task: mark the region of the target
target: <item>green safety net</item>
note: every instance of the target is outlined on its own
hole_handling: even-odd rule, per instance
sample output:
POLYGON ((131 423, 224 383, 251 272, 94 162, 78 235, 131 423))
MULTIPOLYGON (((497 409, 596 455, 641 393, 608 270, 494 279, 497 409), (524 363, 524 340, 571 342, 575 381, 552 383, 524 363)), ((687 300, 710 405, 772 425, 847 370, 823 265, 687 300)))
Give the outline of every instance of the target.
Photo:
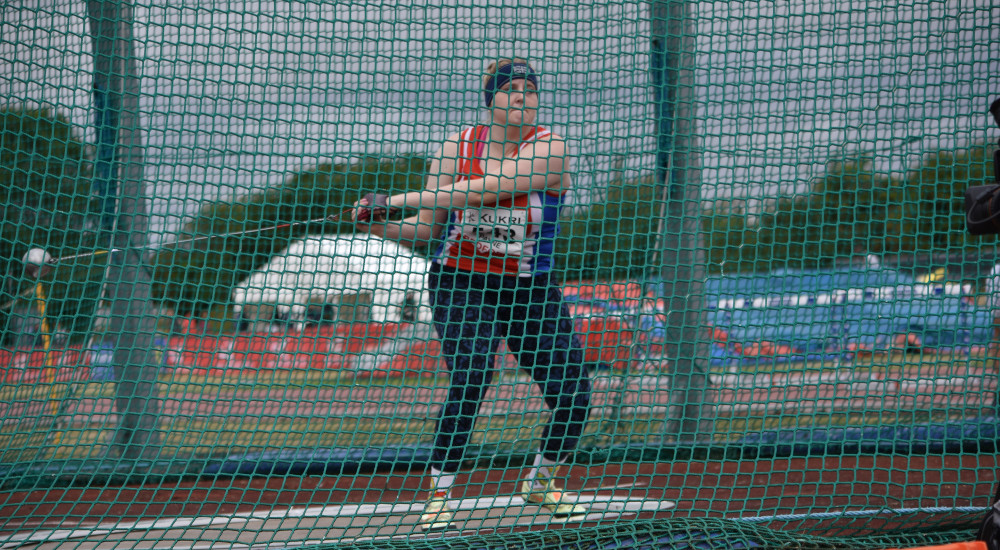
POLYGON ((997 360, 994 313, 1000 282, 994 235, 972 236, 965 229, 963 194, 971 186, 992 184, 996 129, 986 110, 999 89, 995 7, 990 3, 580 1, 471 4, 452 2, 148 2, 52 0, 0 6, 0 183, 6 196, 0 238, 0 546, 60 548, 370 547, 375 548, 900 548, 969 541, 996 488, 997 360), (354 210, 368 193, 390 196, 388 210, 354 210))

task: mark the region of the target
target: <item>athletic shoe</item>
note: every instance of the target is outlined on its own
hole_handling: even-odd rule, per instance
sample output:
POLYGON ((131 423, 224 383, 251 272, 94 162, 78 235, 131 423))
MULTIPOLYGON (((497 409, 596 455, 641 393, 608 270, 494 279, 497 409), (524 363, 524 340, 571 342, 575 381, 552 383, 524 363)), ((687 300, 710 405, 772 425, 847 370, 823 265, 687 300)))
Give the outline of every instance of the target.
POLYGON ((547 509, 555 516, 561 517, 583 515, 589 512, 586 508, 577 504, 570 498, 556 485, 554 480, 550 479, 545 482, 544 488, 536 488, 531 480, 523 482, 521 496, 528 503, 535 504, 547 509))
POLYGON ((424 505, 423 512, 420 518, 420 525, 423 531, 441 530, 451 528, 454 513, 447 504, 446 498, 436 496, 432 496, 424 505))

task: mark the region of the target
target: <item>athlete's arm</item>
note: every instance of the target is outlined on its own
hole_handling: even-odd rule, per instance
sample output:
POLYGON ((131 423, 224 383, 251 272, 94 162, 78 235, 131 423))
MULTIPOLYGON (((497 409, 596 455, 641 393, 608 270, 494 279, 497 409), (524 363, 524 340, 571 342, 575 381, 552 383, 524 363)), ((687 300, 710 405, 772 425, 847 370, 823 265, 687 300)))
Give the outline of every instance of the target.
POLYGON ((443 209, 478 207, 484 204, 494 204, 499 200, 542 190, 561 191, 569 169, 569 159, 563 139, 553 137, 553 139, 538 141, 528 145, 514 158, 504 160, 496 170, 482 177, 426 189, 424 191, 407 193, 393 196, 389 200, 392 207, 443 209))
MULTIPOLYGON (((416 214, 400 220, 374 224, 360 223, 359 227, 377 236, 398 241, 402 244, 409 246, 421 244, 439 237, 448 218, 449 208, 428 207, 420 207, 416 214)), ((432 192, 442 187, 447 187, 453 184, 457 170, 458 145, 459 135, 455 134, 448 139, 431 159, 425 184, 425 190, 432 192)))

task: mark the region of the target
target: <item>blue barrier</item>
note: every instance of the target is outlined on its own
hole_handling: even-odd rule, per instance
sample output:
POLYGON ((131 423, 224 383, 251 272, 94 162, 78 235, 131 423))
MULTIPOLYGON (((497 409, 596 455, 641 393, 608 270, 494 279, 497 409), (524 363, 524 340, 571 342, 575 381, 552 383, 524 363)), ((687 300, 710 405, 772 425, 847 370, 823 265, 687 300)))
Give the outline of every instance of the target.
POLYGON ((922 349, 968 350, 988 344, 993 336, 993 312, 987 307, 980 307, 970 289, 954 284, 919 281, 910 276, 888 269, 866 270, 848 269, 825 272, 784 270, 772 273, 711 277, 705 280, 703 301, 707 310, 707 321, 727 337, 726 344, 713 354, 714 362, 723 364, 759 360, 755 357, 746 357, 740 348, 765 342, 784 349, 783 356, 887 348, 901 335, 917 341, 922 349))
POLYGON ((813 428, 766 431, 747 435, 733 443, 734 448, 754 448, 759 458, 856 454, 893 453, 915 454, 973 452, 996 452, 998 437, 998 416, 992 416, 966 418, 961 421, 890 426, 813 428))

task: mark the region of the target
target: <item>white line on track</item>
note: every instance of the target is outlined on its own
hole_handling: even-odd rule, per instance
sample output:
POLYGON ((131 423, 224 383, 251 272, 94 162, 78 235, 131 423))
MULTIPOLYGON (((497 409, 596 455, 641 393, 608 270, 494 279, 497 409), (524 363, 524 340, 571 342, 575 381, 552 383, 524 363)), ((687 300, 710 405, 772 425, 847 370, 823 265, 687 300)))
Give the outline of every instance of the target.
MULTIPOLYGON (((238 513, 227 516, 209 516, 181 517, 146 521, 102 523, 92 528, 62 529, 18 533, 0 539, 0 550, 12 549, 27 544, 36 544, 106 536, 141 531, 157 531, 201 527, 224 528, 237 528, 249 523, 294 518, 328 518, 401 515, 419 513, 423 507, 423 502, 412 503, 331 505, 238 513)), ((578 494, 575 499, 577 503, 587 505, 596 512, 582 517, 571 517, 554 521, 592 521, 605 518, 608 513, 616 515, 673 509, 677 504, 672 501, 596 495, 578 494)), ((518 496, 486 497, 449 500, 452 507, 464 511, 532 506, 518 496)), ((532 525, 533 521, 518 525, 532 525)))

